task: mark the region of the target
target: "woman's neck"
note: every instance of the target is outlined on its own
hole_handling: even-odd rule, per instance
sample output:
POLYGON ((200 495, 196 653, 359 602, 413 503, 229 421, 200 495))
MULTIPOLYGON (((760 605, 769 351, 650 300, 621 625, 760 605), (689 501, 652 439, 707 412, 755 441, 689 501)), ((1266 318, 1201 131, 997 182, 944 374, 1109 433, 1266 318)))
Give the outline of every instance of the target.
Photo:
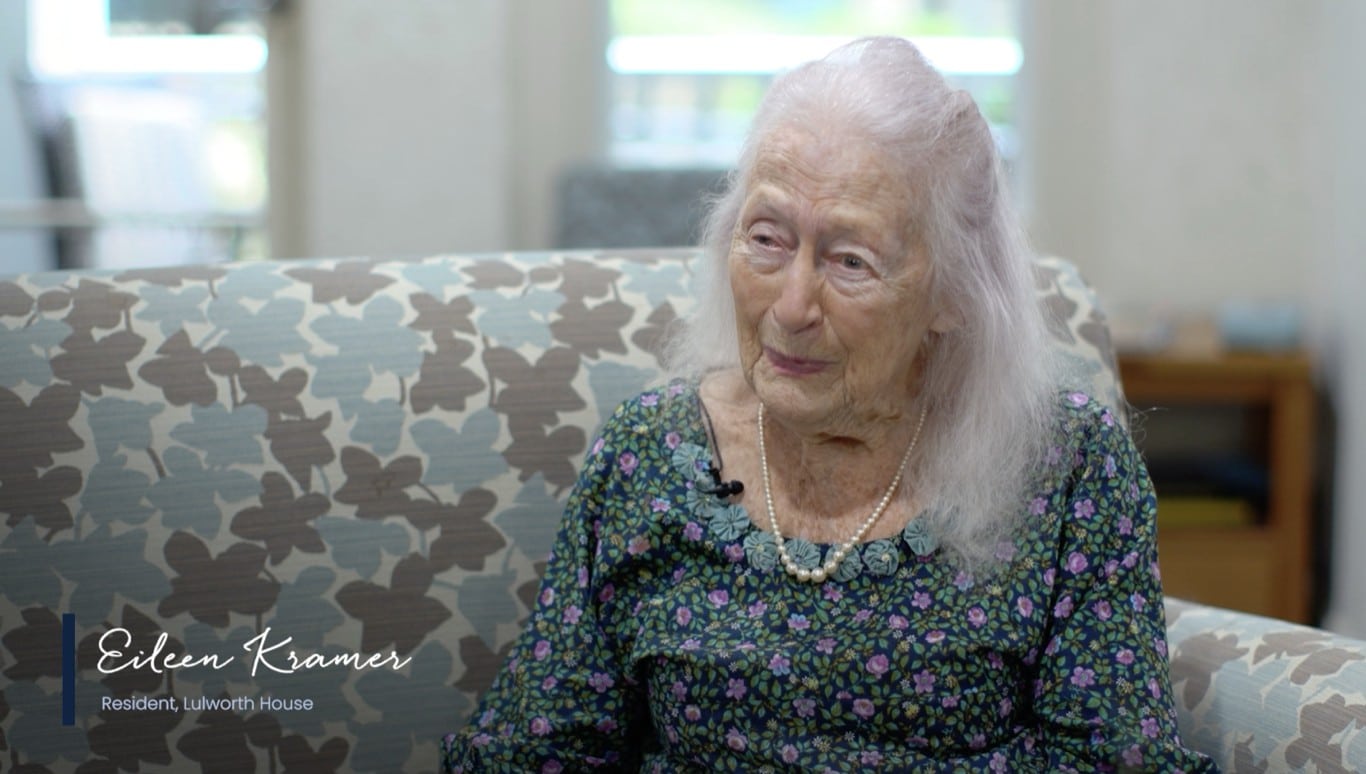
MULTIPOLYGON (((772 498, 784 533, 823 542, 842 542, 871 513, 893 482, 916 429, 919 412, 914 416, 889 417, 885 422, 867 425, 865 431, 797 429, 783 421, 781 411, 766 407, 764 425, 766 457, 772 498)), ((757 422, 760 401, 738 373, 716 375, 703 382, 702 395, 716 424, 715 436, 726 463, 725 477, 742 479, 747 487, 743 501, 758 524, 767 525, 757 422)), ((915 486, 909 472, 915 468, 916 453, 907 465, 907 477, 901 484, 893 505, 870 535, 881 536, 899 531, 911 514, 911 505, 903 496, 915 486)))

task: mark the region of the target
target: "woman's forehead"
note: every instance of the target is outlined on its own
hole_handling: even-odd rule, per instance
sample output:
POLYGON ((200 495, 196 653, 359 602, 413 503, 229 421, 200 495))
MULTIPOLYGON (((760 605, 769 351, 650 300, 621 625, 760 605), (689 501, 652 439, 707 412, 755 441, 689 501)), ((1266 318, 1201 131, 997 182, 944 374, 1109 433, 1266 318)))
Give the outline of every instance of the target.
POLYGON ((747 203, 780 204, 792 196, 815 203, 823 202, 835 210, 864 209, 873 211, 883 219, 905 226, 910 224, 914 199, 908 183, 881 148, 864 138, 849 134, 784 128, 769 133, 758 146, 747 182, 747 203))
POLYGON ((805 179, 815 184, 864 185, 886 186, 900 182, 894 159, 879 145, 860 133, 826 128, 818 130, 800 126, 783 126, 769 131, 758 144, 750 177, 754 179, 805 179))

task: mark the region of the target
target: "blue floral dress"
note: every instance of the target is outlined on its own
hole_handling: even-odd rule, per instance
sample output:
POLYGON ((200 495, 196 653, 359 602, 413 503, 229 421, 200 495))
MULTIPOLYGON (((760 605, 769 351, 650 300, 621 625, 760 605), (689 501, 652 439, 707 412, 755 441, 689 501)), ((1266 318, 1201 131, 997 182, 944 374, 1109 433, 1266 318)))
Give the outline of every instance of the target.
MULTIPOLYGON (((772 536, 754 526, 744 508, 701 492, 711 458, 694 385, 676 383, 623 403, 593 446, 570 499, 533 617, 468 727, 443 739, 443 766, 454 772, 557 772, 595 769, 650 772, 905 771, 1214 771, 1210 761, 1180 746, 1171 702, 1162 600, 1156 564, 1155 502, 1144 465, 1126 433, 1107 411, 1077 392, 1066 397, 1059 443, 1051 451, 1057 474, 1024 504, 1030 517, 1019 539, 998 549, 1005 567, 980 579, 952 567, 914 519, 900 537, 864 543, 824 584, 800 583, 780 569, 772 536)), ((830 547, 789 539, 789 551, 803 566, 816 567, 830 547)))

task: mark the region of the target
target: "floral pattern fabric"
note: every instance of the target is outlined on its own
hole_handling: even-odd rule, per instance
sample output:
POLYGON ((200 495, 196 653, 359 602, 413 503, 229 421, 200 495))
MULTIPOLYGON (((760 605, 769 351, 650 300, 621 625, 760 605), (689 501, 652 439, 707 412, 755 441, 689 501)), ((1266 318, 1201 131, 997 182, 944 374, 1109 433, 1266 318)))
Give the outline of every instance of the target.
MULTIPOLYGON (((1163 604, 1156 565, 1154 497, 1141 460, 1115 415, 1080 393, 1068 393, 1048 475, 1027 503, 1025 525, 1015 541, 999 547, 1002 569, 977 578, 948 562, 914 520, 900 538, 867 542, 824 584, 800 584, 779 569, 771 535, 753 525, 745 508, 699 491, 710 457, 694 386, 676 383, 623 403, 593 445, 570 500, 532 617, 470 726, 443 739, 443 762, 448 771, 565 771, 592 768, 651 771, 1105 771, 1109 770, 1214 771, 1212 762, 1180 746, 1168 675, 1163 604)), ((817 565, 832 547, 792 540, 789 552, 804 566, 817 565)))

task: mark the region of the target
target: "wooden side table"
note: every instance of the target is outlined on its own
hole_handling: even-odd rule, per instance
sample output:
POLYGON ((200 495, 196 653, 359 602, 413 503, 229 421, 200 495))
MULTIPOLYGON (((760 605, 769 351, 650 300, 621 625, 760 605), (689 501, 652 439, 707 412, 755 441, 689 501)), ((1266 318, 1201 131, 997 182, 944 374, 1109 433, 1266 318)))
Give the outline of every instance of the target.
POLYGON ((1281 354, 1224 354, 1207 356, 1163 354, 1121 354, 1118 359, 1121 381, 1129 402, 1139 410, 1155 407, 1237 406, 1265 410, 1266 468, 1268 485, 1265 509, 1251 523, 1225 526, 1162 525, 1162 482, 1157 482, 1159 518, 1159 558, 1166 594, 1196 601, 1299 622, 1308 622, 1311 614, 1311 552, 1314 427, 1314 394, 1310 359, 1298 352, 1281 354))

